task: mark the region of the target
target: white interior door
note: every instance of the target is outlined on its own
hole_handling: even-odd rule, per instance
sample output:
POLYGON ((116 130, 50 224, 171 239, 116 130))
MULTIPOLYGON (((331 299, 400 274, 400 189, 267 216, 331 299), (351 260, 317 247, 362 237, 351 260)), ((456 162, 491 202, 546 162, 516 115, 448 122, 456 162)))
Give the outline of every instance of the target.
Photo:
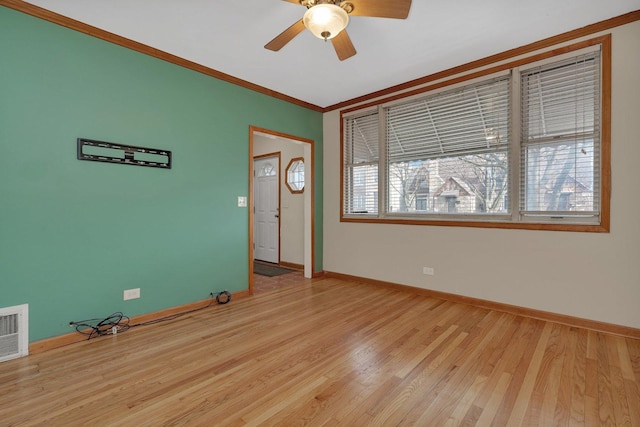
POLYGON ((254 159, 254 204, 255 208, 254 219, 254 259, 275 263, 279 263, 279 161, 278 156, 254 159))

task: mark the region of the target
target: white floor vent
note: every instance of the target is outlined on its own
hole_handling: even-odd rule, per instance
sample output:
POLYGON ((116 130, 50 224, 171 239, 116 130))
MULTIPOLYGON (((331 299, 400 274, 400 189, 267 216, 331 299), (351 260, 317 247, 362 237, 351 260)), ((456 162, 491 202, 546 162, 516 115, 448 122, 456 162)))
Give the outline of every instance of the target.
POLYGON ((28 303, 22 305, 4 308, 0 308, 0 362, 28 355, 28 303))

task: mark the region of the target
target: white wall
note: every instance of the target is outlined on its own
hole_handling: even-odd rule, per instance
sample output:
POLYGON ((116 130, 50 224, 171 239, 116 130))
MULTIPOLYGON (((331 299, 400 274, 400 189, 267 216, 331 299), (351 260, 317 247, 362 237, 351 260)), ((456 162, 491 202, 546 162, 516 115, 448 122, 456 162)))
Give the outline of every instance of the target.
POLYGON ((612 164, 611 233, 587 233, 406 225, 340 223, 340 135, 339 110, 324 114, 324 270, 478 298, 626 326, 640 328, 640 166, 640 21, 607 31, 612 34, 612 164), (435 276, 422 275, 422 266, 434 267, 435 276))
POLYGON ((285 185, 286 174, 285 170, 291 159, 297 157, 304 157, 304 149, 303 144, 279 138, 273 139, 258 134, 254 136, 254 156, 258 156, 263 154, 281 152, 280 177, 281 211, 280 216, 280 261, 300 265, 304 265, 304 194, 292 194, 285 185))

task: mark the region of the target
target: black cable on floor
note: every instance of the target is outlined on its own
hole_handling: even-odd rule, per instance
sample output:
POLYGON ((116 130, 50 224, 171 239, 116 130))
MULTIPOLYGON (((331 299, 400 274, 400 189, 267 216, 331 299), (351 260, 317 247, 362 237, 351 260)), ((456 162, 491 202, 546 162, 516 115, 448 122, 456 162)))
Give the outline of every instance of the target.
POLYGON ((99 336, 114 334, 114 327, 116 332, 124 331, 130 328, 129 321, 131 320, 121 312, 116 312, 103 319, 97 318, 84 320, 76 322, 74 321, 70 322, 70 325, 75 327, 75 330, 80 333, 88 336, 87 340, 99 336))
POLYGON ((88 340, 98 336, 111 335, 123 332, 133 327, 143 326, 155 324, 176 319, 189 314, 206 309, 212 306, 214 299, 219 304, 227 304, 231 299, 231 294, 226 290, 216 294, 211 293, 209 302, 206 306, 144 322, 134 324, 130 324, 130 318, 121 312, 117 312, 103 319, 97 318, 70 322, 70 325, 75 327, 75 331, 88 336, 88 340))

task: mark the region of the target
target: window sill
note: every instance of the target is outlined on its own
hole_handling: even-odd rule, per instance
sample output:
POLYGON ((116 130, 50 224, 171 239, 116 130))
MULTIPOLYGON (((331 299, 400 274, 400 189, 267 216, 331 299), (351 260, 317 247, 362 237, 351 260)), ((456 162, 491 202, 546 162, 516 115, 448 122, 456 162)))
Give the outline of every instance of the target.
POLYGON ((518 222, 499 220, 462 220, 440 219, 422 219, 402 217, 389 218, 354 216, 341 216, 340 222, 353 223, 386 224, 416 225, 423 226, 465 227, 500 229, 517 229, 530 230, 553 231, 583 232, 604 233, 609 233, 610 229, 609 224, 567 223, 518 222))

